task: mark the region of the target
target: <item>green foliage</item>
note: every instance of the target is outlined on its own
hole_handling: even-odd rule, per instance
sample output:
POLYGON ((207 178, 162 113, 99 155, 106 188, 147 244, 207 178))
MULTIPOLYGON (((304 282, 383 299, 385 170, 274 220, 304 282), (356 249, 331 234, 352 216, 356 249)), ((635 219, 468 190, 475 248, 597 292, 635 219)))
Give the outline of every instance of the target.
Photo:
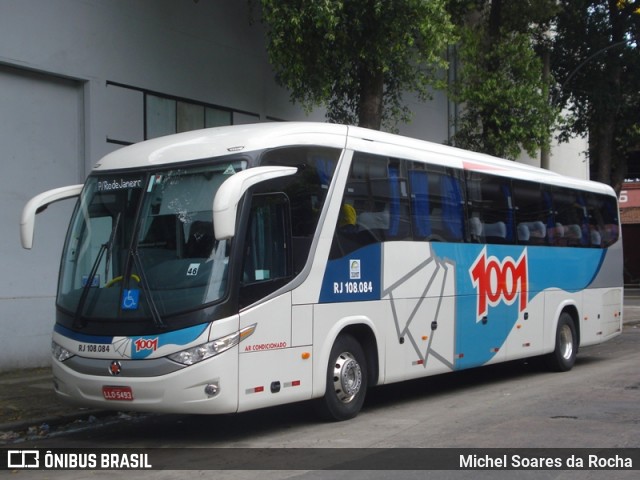
POLYGON ((437 73, 448 67, 443 55, 453 39, 453 28, 445 8, 445 0, 261 0, 263 21, 267 27, 269 58, 276 72, 278 82, 290 90, 292 100, 299 102, 307 109, 324 104, 330 121, 351 124, 379 125, 382 120, 389 128, 409 118, 409 112, 402 100, 403 93, 416 92, 421 99, 429 98, 430 86, 443 84, 437 73), (375 111, 378 119, 365 118, 375 111))
POLYGON ((553 11, 552 4, 549 0, 531 0, 520 2, 511 2, 472 0, 451 0, 450 7, 460 20, 460 40, 458 52, 459 69, 457 77, 450 91, 451 97, 461 105, 461 114, 457 121, 453 143, 460 147, 512 159, 518 158, 523 149, 533 157, 540 148, 548 148, 551 130, 557 118, 557 110, 550 104, 548 96, 551 79, 544 76, 542 60, 536 52, 536 47, 540 46, 553 11))
POLYGON ((549 88, 544 84, 542 61, 534 52, 530 37, 526 34, 513 32, 493 42, 490 49, 486 47, 487 43, 482 31, 475 29, 465 29, 460 45, 459 54, 461 65, 458 79, 454 86, 452 98, 463 104, 463 111, 458 121, 454 142, 457 146, 515 160, 524 148, 532 157, 541 146, 547 145, 549 141, 549 132, 556 116, 556 111, 549 103, 545 93, 549 88))
POLYGON ((626 159, 631 149, 640 146, 640 121, 638 115, 640 108, 640 54, 638 43, 640 36, 640 0, 601 1, 597 0, 561 0, 560 4, 562 8, 556 20, 552 62, 552 68, 559 85, 555 101, 569 112, 562 131, 562 140, 577 135, 589 135, 589 157, 593 172, 598 180, 619 187, 626 173, 626 159))

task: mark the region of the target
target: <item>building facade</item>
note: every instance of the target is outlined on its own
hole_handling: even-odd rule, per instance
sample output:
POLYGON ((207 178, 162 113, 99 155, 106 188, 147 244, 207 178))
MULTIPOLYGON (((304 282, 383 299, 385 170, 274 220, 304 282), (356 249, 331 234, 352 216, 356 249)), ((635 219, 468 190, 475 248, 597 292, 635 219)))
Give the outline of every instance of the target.
MULTIPOLYGON (((83 182, 93 165, 104 155, 124 145, 166 134, 203 127, 268 121, 299 120, 325 121, 321 110, 306 115, 299 106, 290 104, 288 93, 277 86, 266 55, 264 31, 258 17, 245 0, 0 0, 0 160, 2 167, 0 182, 0 260, 4 269, 0 292, 0 370, 48 365, 59 258, 73 202, 67 201, 54 204, 38 219, 32 251, 24 251, 20 246, 18 226, 23 205, 33 196, 48 189, 83 182)), ((438 92, 430 103, 408 100, 414 115, 413 123, 400 127, 401 134, 438 142, 448 140, 450 103, 438 92)), ((579 155, 572 154, 557 160, 557 164, 581 177, 579 155)))
POLYGON ((640 239, 640 181, 629 182, 624 183, 620 195, 620 214, 622 226, 622 233, 625 245, 633 248, 625 248, 624 253, 624 279, 625 285, 636 287, 640 286, 640 250, 631 246, 638 245, 640 239))

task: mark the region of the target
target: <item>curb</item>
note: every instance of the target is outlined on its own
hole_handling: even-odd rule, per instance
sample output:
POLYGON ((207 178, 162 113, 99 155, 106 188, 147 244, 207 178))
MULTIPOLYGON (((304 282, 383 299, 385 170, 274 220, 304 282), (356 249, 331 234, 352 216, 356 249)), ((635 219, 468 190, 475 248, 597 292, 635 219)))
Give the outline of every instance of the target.
POLYGON ((73 412, 66 414, 62 414, 51 416, 45 416, 24 420, 18 420, 0 424, 0 432, 13 431, 22 431, 27 430, 31 427, 38 426, 45 424, 52 427, 84 420, 91 424, 91 417, 98 418, 118 413, 113 411, 91 410, 86 409, 80 412, 73 412))

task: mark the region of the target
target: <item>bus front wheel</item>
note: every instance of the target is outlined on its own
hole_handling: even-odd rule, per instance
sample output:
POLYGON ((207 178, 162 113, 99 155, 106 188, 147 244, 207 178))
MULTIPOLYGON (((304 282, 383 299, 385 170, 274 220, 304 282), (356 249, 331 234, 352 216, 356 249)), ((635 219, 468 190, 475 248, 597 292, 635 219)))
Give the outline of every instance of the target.
POLYGON ((545 359, 548 367, 553 371, 562 372, 570 370, 574 365, 578 348, 576 331, 573 319, 569 313, 563 312, 560 316, 556 332, 555 345, 554 351, 547 355, 545 359))
POLYGON ((332 348, 327 369, 325 394, 319 401, 317 405, 318 412, 325 420, 340 421, 351 419, 358 414, 364 402, 367 388, 367 367, 364 352, 358 341, 350 335, 342 334, 336 340, 332 348))

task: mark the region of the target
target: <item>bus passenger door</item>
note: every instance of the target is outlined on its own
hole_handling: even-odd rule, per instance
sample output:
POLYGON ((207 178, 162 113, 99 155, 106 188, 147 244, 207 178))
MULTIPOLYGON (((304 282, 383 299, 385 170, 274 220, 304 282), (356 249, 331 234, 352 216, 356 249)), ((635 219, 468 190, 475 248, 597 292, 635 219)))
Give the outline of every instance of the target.
POLYGON ((242 252, 243 262, 240 292, 240 305, 246 307, 240 313, 240 329, 255 325, 254 333, 240 343, 239 364, 239 412, 309 398, 311 393, 311 362, 304 359, 303 351, 310 351, 308 347, 292 346, 292 298, 289 292, 264 300, 290 281, 292 276, 290 208, 288 197, 284 193, 254 194, 242 252))

